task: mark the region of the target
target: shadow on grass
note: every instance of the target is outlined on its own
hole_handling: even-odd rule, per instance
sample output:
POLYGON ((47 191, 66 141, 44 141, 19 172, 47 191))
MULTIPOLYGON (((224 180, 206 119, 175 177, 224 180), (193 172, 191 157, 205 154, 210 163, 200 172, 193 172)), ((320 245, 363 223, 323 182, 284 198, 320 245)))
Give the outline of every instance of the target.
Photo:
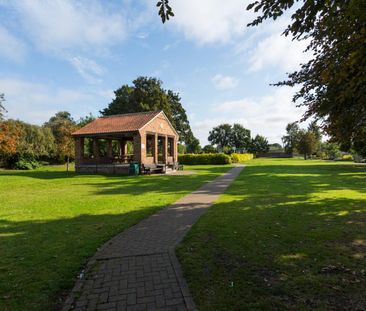
POLYGON ((77 273, 81 271, 82 267, 101 245, 115 235, 137 223, 154 212, 162 206, 148 206, 143 210, 114 215, 81 215, 77 217, 45 221, 13 221, 0 220, 0 250, 1 254, 0 265, 0 310, 23 310, 26 305, 28 310, 43 310, 58 309, 61 303, 59 295, 71 289, 74 284, 77 273))
POLYGON ((226 193, 224 197, 205 214, 193 228, 177 251, 190 287, 200 310, 364 310, 366 306, 365 270, 366 248, 366 167, 357 165, 339 165, 335 166, 311 165, 302 166, 284 165, 248 166, 226 193))

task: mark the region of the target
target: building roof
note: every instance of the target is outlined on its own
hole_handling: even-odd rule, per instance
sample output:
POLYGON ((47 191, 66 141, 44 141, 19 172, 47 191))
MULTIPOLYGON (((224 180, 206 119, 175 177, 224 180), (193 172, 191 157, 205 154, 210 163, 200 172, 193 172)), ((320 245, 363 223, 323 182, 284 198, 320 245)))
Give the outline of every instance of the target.
POLYGON ((143 127, 163 111, 149 111, 151 112, 146 112, 123 114, 110 116, 106 117, 102 117, 95 120, 78 130, 71 135, 81 135, 104 134, 113 133, 130 132, 137 131, 143 127))

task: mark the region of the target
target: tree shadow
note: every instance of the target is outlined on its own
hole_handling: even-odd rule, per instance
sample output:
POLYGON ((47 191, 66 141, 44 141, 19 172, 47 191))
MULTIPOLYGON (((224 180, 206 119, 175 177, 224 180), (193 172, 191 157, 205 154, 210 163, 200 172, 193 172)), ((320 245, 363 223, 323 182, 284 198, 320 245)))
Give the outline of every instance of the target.
POLYGON ((248 166, 226 192, 224 196, 196 224, 178 249, 178 254, 199 310, 362 310, 366 308, 366 289, 363 285, 366 281, 364 266, 366 255, 366 167, 361 165, 340 165, 327 167, 307 164, 306 166, 276 165, 248 166))

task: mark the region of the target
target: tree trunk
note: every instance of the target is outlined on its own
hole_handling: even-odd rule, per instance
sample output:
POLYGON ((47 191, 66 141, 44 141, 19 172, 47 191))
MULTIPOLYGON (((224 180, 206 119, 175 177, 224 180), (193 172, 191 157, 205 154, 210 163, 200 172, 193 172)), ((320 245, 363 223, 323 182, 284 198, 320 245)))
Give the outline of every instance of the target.
POLYGON ((304 153, 304 160, 307 160, 307 155, 308 154, 304 153))
POLYGON ((69 158, 67 155, 67 164, 66 162, 67 166, 66 164, 67 171, 68 173, 69 169, 69 158))

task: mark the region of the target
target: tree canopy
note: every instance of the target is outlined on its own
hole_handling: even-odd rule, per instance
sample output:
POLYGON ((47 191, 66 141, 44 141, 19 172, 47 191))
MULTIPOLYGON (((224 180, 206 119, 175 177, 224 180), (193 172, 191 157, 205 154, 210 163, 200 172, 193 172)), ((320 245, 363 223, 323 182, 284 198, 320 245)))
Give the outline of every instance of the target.
POLYGON ((256 135, 251 141, 249 149, 250 152, 255 154, 262 153, 266 153, 270 150, 268 141, 265 137, 260 135, 256 135))
POLYGON ((186 112, 181 103, 181 99, 178 93, 176 93, 171 90, 164 90, 162 87, 162 81, 156 78, 148 77, 139 77, 132 82, 133 86, 127 85, 123 85, 115 91, 115 98, 107 107, 99 112, 105 116, 118 114, 138 112, 163 110, 172 124, 178 132, 180 141, 185 143, 187 150, 196 150, 199 146, 199 142, 194 136, 190 126, 186 112))
MULTIPOLYGON (((352 147, 357 151, 362 149, 365 144, 366 114, 366 19, 366 2, 362 0, 334 0, 330 1, 302 1, 302 5, 297 5, 291 17, 291 22, 284 31, 284 35, 291 35, 294 40, 310 39, 307 49, 313 54, 313 58, 301 66, 299 70, 289 74, 287 80, 279 82, 274 85, 300 86, 300 90, 294 95, 293 101, 307 108, 302 120, 312 117, 321 121, 322 127, 333 140, 341 143, 344 149, 352 147)), ((258 0, 250 4, 247 9, 262 13, 248 26, 255 26, 267 19, 275 20, 295 5, 299 1, 287 0, 258 0)))
POLYGON ((1 121, 4 117, 4 112, 6 112, 6 110, 3 104, 5 100, 5 95, 2 93, 0 93, 0 119, 1 121))

